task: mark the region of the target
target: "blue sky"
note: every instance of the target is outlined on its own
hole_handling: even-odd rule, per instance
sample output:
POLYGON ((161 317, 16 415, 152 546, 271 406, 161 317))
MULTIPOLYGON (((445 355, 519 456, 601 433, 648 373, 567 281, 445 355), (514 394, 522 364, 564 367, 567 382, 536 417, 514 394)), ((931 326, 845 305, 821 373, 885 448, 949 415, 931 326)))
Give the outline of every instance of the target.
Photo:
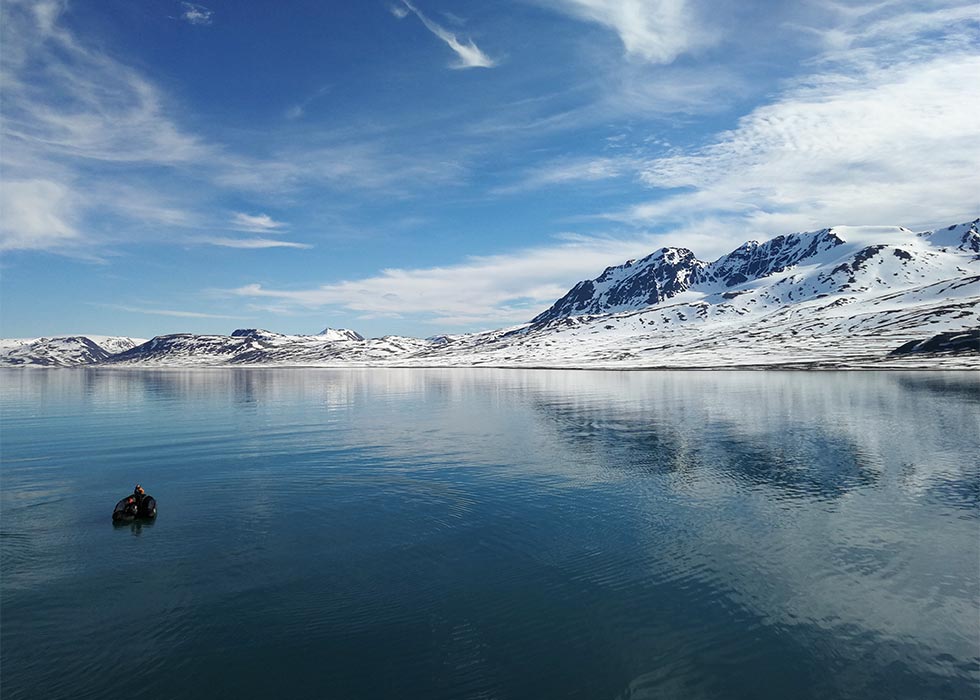
POLYGON ((240 326, 309 334, 328 326, 353 328, 366 335, 428 335, 505 326, 530 319, 578 280, 664 245, 682 245, 709 260, 747 240, 840 224, 888 224, 920 229, 970 220, 980 211, 976 158, 980 154, 978 14, 976 2, 704 2, 696 0, 439 0, 246 2, 2 0, 0 188, 0 336, 17 337, 79 333, 148 336, 181 331, 226 333, 240 326))

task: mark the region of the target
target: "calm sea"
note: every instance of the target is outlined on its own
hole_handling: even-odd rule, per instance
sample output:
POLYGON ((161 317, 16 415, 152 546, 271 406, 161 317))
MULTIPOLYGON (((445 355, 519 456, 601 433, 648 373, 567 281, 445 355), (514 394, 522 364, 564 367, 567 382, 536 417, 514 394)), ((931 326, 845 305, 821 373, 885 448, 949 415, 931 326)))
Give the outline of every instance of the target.
POLYGON ((586 372, 481 370, 260 370, 126 371, 80 370, 0 371, 0 531, 0 694, 5 698, 447 698, 750 698, 977 699, 980 681, 980 373, 586 372), (138 481, 160 502, 153 524, 113 526, 111 508, 138 481))

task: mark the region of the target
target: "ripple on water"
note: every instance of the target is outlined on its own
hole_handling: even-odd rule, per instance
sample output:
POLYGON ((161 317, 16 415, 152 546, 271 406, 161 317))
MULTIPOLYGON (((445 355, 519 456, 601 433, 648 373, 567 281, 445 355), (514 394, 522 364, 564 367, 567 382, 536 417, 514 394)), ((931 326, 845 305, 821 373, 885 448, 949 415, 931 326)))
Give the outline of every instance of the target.
POLYGON ((789 373, 337 372, 165 372, 0 374, 4 437, 0 522, 3 697, 32 697, 39 686, 51 697, 102 698, 126 686, 134 697, 273 697, 300 681, 307 692, 329 697, 838 698, 974 698, 980 671, 977 649, 980 547, 975 536, 980 475, 975 465, 979 383, 964 374, 921 381, 896 372, 854 375, 789 373), (112 506, 137 479, 160 501, 155 523, 114 527, 107 521, 112 506))

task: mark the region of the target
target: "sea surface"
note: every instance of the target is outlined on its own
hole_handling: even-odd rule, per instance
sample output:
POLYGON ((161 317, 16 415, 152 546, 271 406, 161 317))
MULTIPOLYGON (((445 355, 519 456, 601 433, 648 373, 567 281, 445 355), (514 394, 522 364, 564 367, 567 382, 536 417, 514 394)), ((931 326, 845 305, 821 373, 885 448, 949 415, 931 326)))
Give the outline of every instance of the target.
POLYGON ((978 699, 980 666, 980 373, 626 372, 483 370, 73 370, 0 371, 0 694, 6 700, 25 698, 482 698, 684 699, 731 698, 978 699), (112 506, 139 481, 160 503, 153 524, 113 526, 112 506))

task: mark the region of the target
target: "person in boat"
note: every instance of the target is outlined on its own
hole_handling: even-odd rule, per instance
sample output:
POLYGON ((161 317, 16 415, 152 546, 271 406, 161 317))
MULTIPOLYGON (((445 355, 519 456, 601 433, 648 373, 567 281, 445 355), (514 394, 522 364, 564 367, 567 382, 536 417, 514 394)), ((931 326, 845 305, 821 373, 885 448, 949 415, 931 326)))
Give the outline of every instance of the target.
POLYGON ((141 484, 136 484, 132 497, 134 500, 136 515, 140 517, 152 517, 155 513, 155 501, 151 496, 147 495, 141 484))
POLYGON ((137 517, 138 513, 138 505, 135 495, 129 495, 118 503, 113 514, 113 519, 118 520, 131 519, 137 517))
POLYGON ((137 484, 132 494, 127 496, 118 503, 113 514, 113 521, 128 521, 137 518, 153 518, 156 514, 156 504, 155 499, 147 494, 141 485, 137 484))

